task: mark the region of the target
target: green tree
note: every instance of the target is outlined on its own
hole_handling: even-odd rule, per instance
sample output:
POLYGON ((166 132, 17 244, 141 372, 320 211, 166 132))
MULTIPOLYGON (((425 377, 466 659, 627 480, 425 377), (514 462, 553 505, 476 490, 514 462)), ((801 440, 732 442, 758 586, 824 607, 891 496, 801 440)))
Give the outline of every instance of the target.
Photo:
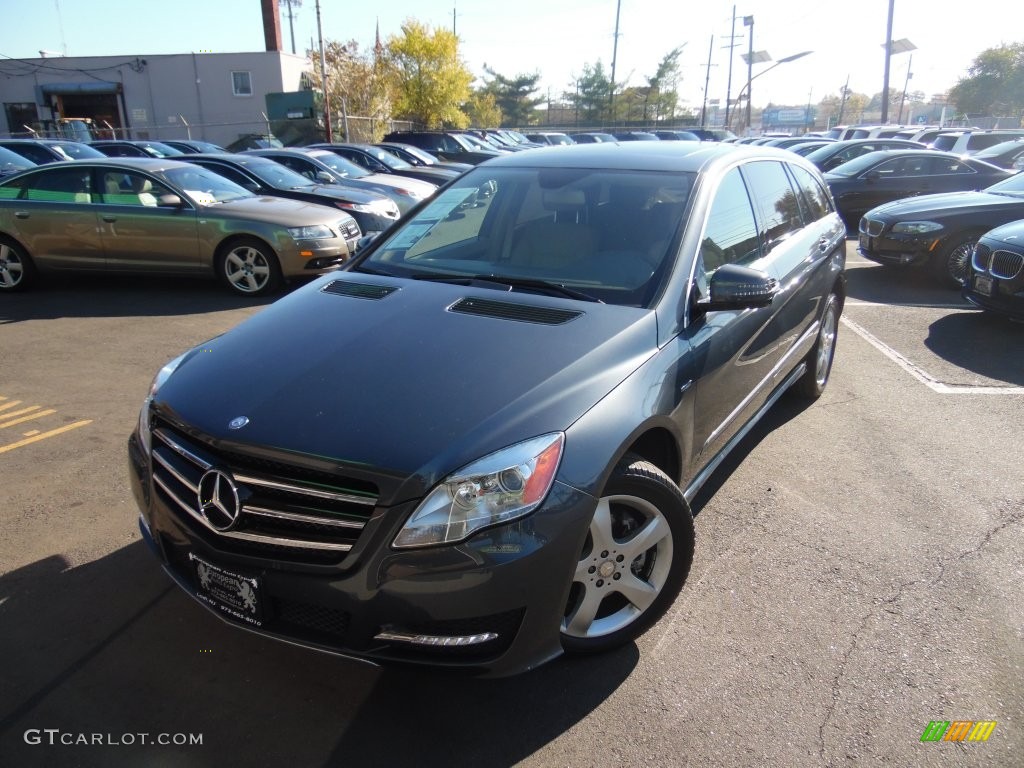
POLYGON ((606 73, 602 63, 599 59, 595 65, 584 64, 582 74, 574 83, 570 83, 571 90, 567 90, 562 98, 571 105, 578 112, 580 121, 585 124, 596 125, 608 117, 608 107, 611 90, 610 77, 606 73))
POLYGON ((402 35, 389 38, 386 48, 387 64, 395 97, 395 116, 413 121, 430 129, 445 127, 465 127, 469 125, 469 119, 459 106, 469 100, 473 75, 459 57, 458 39, 452 32, 442 28, 434 29, 410 18, 402 24, 402 35))
POLYGON ((490 80, 485 81, 484 90, 493 96, 496 105, 501 111, 504 126, 509 127, 525 126, 535 121, 535 109, 545 101, 544 97, 538 94, 538 84, 541 77, 540 73, 528 74, 519 74, 509 78, 496 72, 485 64, 484 69, 490 80))
POLYGON ((991 114, 1024 114, 1024 43, 1015 43, 985 50, 977 56, 968 71, 968 76, 959 80, 949 93, 949 99, 960 112, 991 114))
POLYGON ((678 100, 677 88, 680 77, 680 69, 679 60, 683 47, 679 46, 666 54, 660 62, 654 75, 646 78, 648 90, 646 94, 644 116, 645 121, 649 118, 656 121, 675 117, 678 100))

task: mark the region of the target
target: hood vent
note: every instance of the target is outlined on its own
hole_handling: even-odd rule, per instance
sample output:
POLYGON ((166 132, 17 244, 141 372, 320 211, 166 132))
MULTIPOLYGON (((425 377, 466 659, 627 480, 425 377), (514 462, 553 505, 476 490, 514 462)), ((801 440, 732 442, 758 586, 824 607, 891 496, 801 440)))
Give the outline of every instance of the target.
POLYGON ((457 302, 450 307, 449 311, 496 318, 550 325, 559 325, 570 321, 583 314, 582 312, 496 301, 482 298, 468 297, 457 302))
POLYGON ((396 291, 398 287, 358 283, 341 280, 336 280, 323 287, 321 291, 351 297, 374 300, 381 299, 396 291))

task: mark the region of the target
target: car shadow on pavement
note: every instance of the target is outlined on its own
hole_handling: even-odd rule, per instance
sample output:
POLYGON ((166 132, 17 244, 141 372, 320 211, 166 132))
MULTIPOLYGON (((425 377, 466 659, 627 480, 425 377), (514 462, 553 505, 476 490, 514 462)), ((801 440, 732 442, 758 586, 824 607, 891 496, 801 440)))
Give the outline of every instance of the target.
POLYGON ((965 370, 971 371, 985 378, 1018 386, 1024 386, 1024 325, 988 312, 979 311, 949 314, 937 320, 928 327, 928 334, 924 341, 926 347, 937 356, 965 370))
POLYGON ((265 306, 302 284, 292 282, 281 292, 269 296, 251 298, 233 295, 215 281, 180 277, 101 276, 97 275, 62 275, 48 278, 32 291, 0 296, 0 325, 29 320, 83 317, 119 317, 192 315, 248 307, 265 306))
POLYGON ((696 516, 718 492, 736 469, 742 465, 749 455, 763 439, 779 428, 785 425, 804 411, 813 406, 816 402, 798 396, 792 392, 786 392, 779 399, 762 417, 751 430, 731 451, 694 497, 690 505, 692 513, 696 516))
POLYGON ((966 307, 970 306, 956 291, 942 285, 924 269, 872 264, 847 270, 847 299, 884 304, 922 304, 951 305, 962 304, 966 307))
POLYGON ((383 669, 270 640, 225 624, 174 587, 143 543, 138 541, 96 560, 73 566, 62 556, 50 556, 0 576, 0 654, 5 668, 0 710, 0 750, 6 765, 92 766, 149 765, 342 765, 349 766, 512 765, 541 749, 596 709, 628 678, 640 658, 635 644, 602 656, 555 661, 519 677, 491 681, 403 668, 383 669), (200 736, 202 744, 162 745, 151 742, 162 734, 200 736), (102 734, 101 744, 82 742, 102 734))

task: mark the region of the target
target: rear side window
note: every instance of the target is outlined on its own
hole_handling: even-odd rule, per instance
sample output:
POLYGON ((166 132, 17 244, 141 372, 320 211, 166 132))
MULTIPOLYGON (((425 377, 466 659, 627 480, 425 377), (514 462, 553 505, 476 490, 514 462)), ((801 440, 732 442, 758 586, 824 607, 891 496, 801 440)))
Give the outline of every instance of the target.
POLYGON ((750 163, 743 167, 743 176, 747 180, 750 190, 750 194, 756 205, 760 232, 769 250, 776 244, 803 227, 803 221, 799 199, 781 162, 763 161, 750 163))
POLYGON ((809 172, 804 168, 794 165, 788 165, 789 169, 801 193, 808 215, 808 220, 812 221, 820 219, 832 211, 831 202, 827 192, 821 183, 809 172))
POLYGON ((8 148, 31 161, 38 164, 46 164, 54 161, 53 156, 46 150, 37 146, 26 144, 18 144, 16 145, 4 145, 8 148))
POLYGON ((89 169, 78 169, 69 168, 37 174, 24 182, 25 191, 24 199, 48 202, 71 203, 92 203, 90 173, 89 169))

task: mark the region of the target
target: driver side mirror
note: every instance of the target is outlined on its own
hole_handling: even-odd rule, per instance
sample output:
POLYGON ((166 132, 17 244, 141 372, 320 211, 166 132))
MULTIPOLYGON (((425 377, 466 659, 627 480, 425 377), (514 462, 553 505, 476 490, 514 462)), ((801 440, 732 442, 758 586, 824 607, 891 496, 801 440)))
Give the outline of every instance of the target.
POLYGON ((315 175, 315 181, 324 184, 334 184, 335 180, 333 176, 326 171, 320 170, 315 175))
POLYGON ((157 203, 158 207, 171 208, 181 208, 184 204, 182 198, 176 194, 168 193, 160 195, 157 199, 157 203))
POLYGON ((777 279, 763 272, 736 264, 725 264, 716 269, 711 279, 709 289, 710 297, 708 301, 697 303, 697 309, 704 312, 733 310, 739 310, 769 306, 778 292, 778 283, 777 279))

